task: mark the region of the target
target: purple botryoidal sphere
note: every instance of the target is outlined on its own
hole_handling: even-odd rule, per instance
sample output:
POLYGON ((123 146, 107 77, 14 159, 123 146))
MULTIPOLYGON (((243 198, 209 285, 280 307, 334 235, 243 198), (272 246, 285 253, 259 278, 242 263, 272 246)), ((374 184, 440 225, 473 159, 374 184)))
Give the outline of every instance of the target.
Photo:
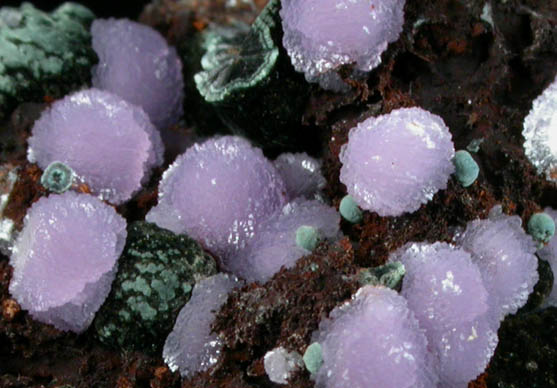
POLYGON ((14 271, 9 290, 18 303, 39 321, 52 324, 59 329, 80 332, 84 331, 92 321, 95 313, 108 295, 117 268, 116 263, 124 247, 126 236, 126 222, 114 209, 93 196, 69 191, 61 195, 54 194, 42 198, 33 205, 25 217, 23 229, 15 243, 10 261, 14 271))
POLYGON ((142 107, 149 116, 154 125, 161 129, 175 124, 183 113, 183 95, 184 85, 182 73, 182 65, 174 47, 169 47, 164 37, 160 33, 148 26, 125 19, 98 19, 93 22, 91 29, 93 47, 99 58, 99 62, 92 70, 94 87, 112 92, 129 102, 142 107))
POLYGON ((403 29, 405 0, 283 0, 280 12, 284 34, 283 43, 295 69, 304 73, 308 82, 320 82, 322 87, 333 90, 342 89, 342 82, 334 70, 343 65, 355 64, 355 71, 367 72, 381 64, 381 55, 386 49, 389 43, 396 41, 403 29))
POLYGON ((286 203, 286 190, 282 180, 270 161, 266 159, 260 149, 252 147, 248 141, 242 138, 233 136, 214 137, 200 144, 195 144, 179 157, 165 172, 159 186, 159 202, 147 215, 146 220, 177 233, 185 233, 198 240, 207 248, 216 254, 225 257, 242 248, 253 235, 260 223, 286 203))
POLYGON ((386 388, 425 388, 436 387, 437 377, 431 354, 427 350, 427 339, 404 298, 391 289, 381 287, 365 286, 354 295, 351 301, 340 306, 331 311, 329 318, 322 321, 314 340, 321 344, 323 364, 315 376, 316 388, 367 388, 371 386, 386 388))
POLYGON ((382 216, 397 216, 407 212, 416 211, 421 205, 430 201, 438 190, 446 188, 448 179, 454 170, 452 159, 454 155, 454 148, 449 130, 440 117, 420 108, 402 108, 385 115, 368 118, 350 130, 348 143, 341 148, 340 159, 342 166, 340 173, 340 181, 346 185, 348 193, 362 209, 373 211, 382 216))
POLYGON ((41 115, 32 128, 32 135, 29 139, 28 160, 36 163, 44 170, 53 162, 58 161, 67 165, 77 174, 78 178, 88 185, 92 193, 114 204, 119 204, 131 198, 149 178, 152 168, 163 163, 163 147, 160 135, 142 109, 123 100, 114 94, 96 89, 90 89, 77 92, 57 101, 41 115))

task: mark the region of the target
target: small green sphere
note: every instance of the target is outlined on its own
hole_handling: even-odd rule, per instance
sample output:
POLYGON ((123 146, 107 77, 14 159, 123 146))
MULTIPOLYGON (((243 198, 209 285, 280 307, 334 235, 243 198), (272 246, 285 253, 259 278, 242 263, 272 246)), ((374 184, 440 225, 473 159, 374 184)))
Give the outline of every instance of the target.
POLYGON ((319 370, 323 363, 321 344, 314 342, 307 348, 303 356, 303 360, 306 368, 311 374, 315 374, 319 370))
POLYGON ((549 242, 553 236, 555 232, 555 225, 554 221, 551 216, 545 213, 537 213, 532 215, 527 224, 528 232, 534 239, 540 242, 545 243, 549 242))
POLYGON ((460 184, 464 187, 467 187, 473 184, 477 178, 479 174, 479 167, 468 151, 462 150, 456 152, 453 161, 455 168, 455 175, 460 184))
POLYGON ((339 211, 342 217, 351 223, 357 223, 361 222, 363 215, 362 211, 354 200, 350 195, 346 195, 340 202, 339 211))
POLYGON ((297 246, 310 251, 314 250, 319 242, 319 233, 317 229, 311 226, 305 225, 301 225, 296 231, 296 242, 297 246))
POLYGON ((68 166, 61 162, 57 161, 50 163, 43 173, 40 180, 42 186, 51 191, 59 194, 64 192, 68 190, 73 183, 75 176, 74 171, 68 166))

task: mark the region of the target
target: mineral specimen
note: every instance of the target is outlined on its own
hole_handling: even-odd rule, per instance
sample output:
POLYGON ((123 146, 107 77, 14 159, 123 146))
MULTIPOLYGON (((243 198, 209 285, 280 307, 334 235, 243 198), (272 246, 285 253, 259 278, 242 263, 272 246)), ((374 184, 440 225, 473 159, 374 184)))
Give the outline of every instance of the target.
MULTIPOLYGON (((540 258, 547 261, 550 265, 554 275, 557 275, 557 238, 552 238, 546 246, 538 251, 537 253, 540 258)), ((544 303, 545 306, 552 306, 557 307, 557 286, 555 285, 556 281, 554 279, 554 284, 551 292, 544 303)), ((550 208, 545 208, 544 212, 550 216, 554 221, 557 220, 557 210, 550 208)))
POLYGON ((197 242, 184 235, 178 235, 149 223, 135 222, 128 227, 128 238, 122 255, 119 261, 119 268, 109 296, 97 315, 94 324, 97 333, 101 341, 116 348, 146 351, 154 354, 162 349, 162 341, 169 333, 180 310, 189 299, 192 288, 197 281, 216 272, 216 265, 213 259, 203 251, 197 242))
POLYGON ((552 217, 545 213, 536 213, 531 216, 527 224, 528 232, 535 240, 540 242, 541 244, 549 242, 552 238, 555 232, 555 223, 552 217))
POLYGON ((319 370, 323 363, 322 352, 321 346, 318 342, 314 342, 306 348, 303 357, 303 361, 306 368, 311 374, 315 374, 319 370))
POLYGON ((141 109, 108 92, 95 89, 88 89, 70 95, 54 103, 51 108, 45 111, 35 123, 29 140, 28 161, 37 163, 42 169, 46 169, 52 162, 59 161, 73 169, 79 178, 89 186, 93 194, 112 203, 119 204, 129 199, 149 177, 152 168, 162 163, 163 146, 158 132, 141 109))
POLYGON ((313 199, 324 188, 326 181, 321 172, 321 165, 320 161, 304 153, 282 153, 273 163, 281 176, 286 186, 288 198, 292 200, 301 197, 308 199, 313 199))
POLYGON ((75 172, 71 168, 64 164, 56 161, 49 164, 42 174, 40 182, 42 186, 51 191, 59 194, 64 192, 70 188, 75 178, 75 172))
POLYGON ((544 92, 533 101, 531 110, 524 120, 524 126, 523 135, 525 139, 524 144, 525 154, 537 170, 539 174, 545 175, 546 179, 557 183, 557 137, 555 128, 557 128, 557 77, 544 91, 544 92))
POLYGON ((185 233, 198 240, 214 253, 223 256, 229 255, 243 247, 253 235, 259 224, 277 209, 281 209, 285 202, 285 192, 284 183, 271 163, 265 158, 260 150, 251 146, 248 141, 239 137, 225 136, 210 139, 203 143, 192 146, 173 163, 164 174, 159 187, 159 203, 147 214, 147 220, 176 233, 185 233))
POLYGON ((320 238, 332 240, 338 237, 340 217, 334 209, 316 200, 307 201, 300 200, 289 203, 262 222, 260 227, 245 247, 236 254, 225 259, 225 267, 235 274, 249 281, 257 281, 264 282, 269 279, 284 266, 288 268, 293 266, 299 258, 311 252, 311 251, 297 244, 297 232, 301 226, 310 226, 319 232, 320 238))
POLYGON ((350 195, 361 208, 375 212, 382 216, 396 216, 417 210, 421 205, 429 201, 438 190, 446 188, 448 178, 454 170, 452 163, 454 149, 450 132, 440 117, 420 108, 402 108, 385 115, 368 118, 350 130, 348 143, 342 147, 340 155, 342 166, 340 173, 340 181, 345 184, 350 195))
POLYGON ((10 286, 10 292, 22 307, 28 311, 37 320, 55 325, 58 329, 79 332, 84 331, 92 321, 95 313, 108 295, 116 270, 116 262, 123 249, 126 237, 126 222, 114 209, 93 196, 69 191, 61 195, 54 194, 42 198, 32 206, 25 218, 24 227, 14 246, 10 262, 14 269, 13 277, 10 286))
POLYGON ((479 167, 468 151, 460 150, 455 153, 454 157, 453 162, 455 169, 455 175, 460 184, 464 187, 467 187, 473 184, 477 178, 479 174, 479 167))
POLYGON ((297 246, 304 249, 308 251, 313 251, 319 243, 320 238, 319 231, 315 227, 306 225, 302 225, 297 228, 295 235, 295 240, 297 246))
POLYGON ((290 352, 281 346, 266 353, 264 357, 264 368, 270 380, 275 383, 282 384, 287 384, 291 374, 302 366, 302 357, 295 351, 290 352))
POLYGON ((169 47, 162 35, 150 27, 125 19, 96 19, 93 24, 91 30, 93 47, 99 57, 99 64, 92 69, 93 76, 92 81, 94 87, 112 92, 127 101, 141 107, 149 116, 153 124, 159 128, 165 128, 176 123, 183 113, 183 95, 184 85, 182 73, 182 65, 174 47, 169 47))
POLYGON ((356 71, 367 72, 381 64, 381 55, 390 43, 398 39, 404 22, 404 10, 405 0, 382 0, 378 1, 364 0, 284 0, 281 14, 284 33, 283 44, 287 51, 296 70, 304 73, 308 82, 319 82, 324 89, 341 90, 346 87, 334 71, 343 65, 353 65, 356 71))
POLYGON ((374 386, 386 388, 415 388, 436 387, 437 379, 432 358, 427 349, 427 341, 414 315, 409 309, 404 298, 388 288, 381 287, 365 286, 358 291, 350 302, 336 308, 329 314, 329 318, 322 321, 314 339, 322 345, 323 364, 315 375, 317 388, 368 388, 372 381, 374 386))
POLYGON ((358 205, 350 195, 345 195, 342 199, 339 205, 339 211, 342 216, 346 220, 351 223, 358 223, 362 221, 363 215, 361 210, 358 205))
POLYGON ((91 47, 89 27, 94 18, 93 12, 82 6, 74 3, 65 3, 49 14, 37 10, 29 3, 24 3, 18 8, 4 7, 0 8, 0 119, 5 118, 18 103, 33 101, 42 102, 45 96, 60 97, 90 81, 90 69, 97 57, 91 47))
POLYGON ((172 331, 167 338, 163 350, 163 358, 172 371, 179 370, 182 377, 191 377, 194 373, 206 370, 216 364, 222 349, 222 344, 215 333, 211 333, 211 325, 215 315, 221 305, 225 303, 230 291, 241 284, 234 276, 220 273, 200 281, 194 287, 190 301, 181 310, 172 331))

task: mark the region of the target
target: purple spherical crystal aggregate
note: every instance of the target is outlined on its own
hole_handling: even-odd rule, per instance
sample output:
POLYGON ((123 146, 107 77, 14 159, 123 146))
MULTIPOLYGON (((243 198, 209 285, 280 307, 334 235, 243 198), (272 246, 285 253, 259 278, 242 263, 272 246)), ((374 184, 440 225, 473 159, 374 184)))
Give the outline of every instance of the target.
POLYGON ((194 287, 191 298, 187 304, 182 308, 177 318, 173 329, 166 340, 163 351, 163 358, 172 371, 179 370, 182 377, 190 377, 197 372, 206 370, 216 364, 222 348, 222 344, 215 333, 211 333, 211 325, 217 312, 226 301, 230 292, 242 284, 234 276, 221 273, 199 281, 194 287))
POLYGON ((260 149, 252 147, 246 139, 232 136, 212 138, 190 148, 175 161, 163 175, 159 188, 159 203, 147 214, 147 220, 176 233, 186 233, 199 241, 214 253, 225 257, 242 248, 253 235, 259 224, 276 210, 282 208, 286 201, 284 183, 275 168, 263 155, 260 149))
POLYGON ((29 141, 28 158, 30 162, 36 162, 44 171, 52 162, 59 161, 70 167, 84 183, 90 187, 92 193, 112 203, 119 204, 131 198, 148 179, 152 168, 162 163, 163 147, 160 135, 147 116, 141 109, 108 92, 95 89, 88 89, 70 95, 54 103, 35 123, 29 141))
MULTIPOLYGON (((557 237, 553 236, 546 246, 545 246, 537 252, 538 256, 549 263, 555 279, 557 276, 557 237)), ((557 307, 557 280, 554 280, 553 288, 551 292, 546 299, 543 304, 544 307, 548 306, 552 306, 557 307)), ((543 212, 547 214, 557 223, 557 210, 549 207, 546 207, 543 212)))
POLYGON ((10 292, 20 305, 39 321, 52 324, 61 330, 84 331, 92 321, 96 312, 107 296, 117 268, 116 262, 123 249, 126 237, 126 222, 114 209, 93 196, 69 191, 61 195, 52 195, 42 198, 33 205, 25 217, 24 226, 14 246, 10 262, 14 269, 13 277, 10 286, 10 292))
POLYGON ((340 181, 346 185, 348 192, 362 209, 373 211, 382 216, 397 216, 407 212, 414 212, 423 204, 429 202, 438 190, 446 188, 448 179, 454 170, 452 162, 454 150, 450 132, 440 117, 420 108, 403 108, 378 117, 370 117, 350 130, 348 143, 342 147, 340 155, 342 166, 340 173, 340 181))
POLYGON ((325 187, 326 181, 321 172, 321 162, 305 153, 282 153, 273 163, 281 176, 286 186, 288 197, 291 200, 301 197, 308 199, 313 199, 325 187))
POLYGON ((300 226, 310 226, 316 229, 321 239, 335 239, 339 234, 340 216, 336 210, 316 200, 297 200, 289 203, 282 208, 278 210, 262 223, 252 239, 248 242, 245 248, 225 260, 225 267, 236 275, 250 281, 257 281, 264 282, 271 278, 283 266, 288 268, 293 266, 299 258, 310 253, 310 251, 301 247, 296 244, 296 232, 300 226))
POLYGON ((157 128, 165 128, 176 123, 183 113, 183 95, 184 85, 182 73, 182 65, 174 47, 169 47, 164 37, 160 33, 148 26, 125 19, 96 19, 93 23, 91 29, 93 47, 99 58, 99 63, 92 69, 93 79, 93 86, 116 94, 127 101, 143 108, 157 128))
POLYGON ((369 388, 371 383, 375 387, 390 388, 417 388, 436 387, 437 377, 431 357, 427 350, 427 340, 414 315, 408 307, 405 299, 394 291, 383 287, 365 286, 358 291, 351 301, 333 310, 327 319, 321 322, 315 340, 321 344, 323 360, 323 364, 315 376, 317 388, 369 388))
POLYGON ((283 44, 295 69, 304 73, 308 82, 320 82, 321 86, 327 89, 338 90, 342 84, 334 70, 343 65, 354 64, 357 71, 367 72, 381 64, 381 55, 390 43, 398 39, 404 22, 404 9, 405 0, 283 0, 280 12, 284 34, 283 44))
POLYGON ((472 259, 480 270, 484 283, 489 295, 488 302, 495 318, 502 319, 505 315, 514 313, 524 305, 538 280, 537 259, 535 255, 536 245, 531 236, 527 235, 521 226, 521 219, 517 216, 509 216, 502 214, 501 207, 496 205, 491 211, 488 219, 472 221, 468 223, 464 232, 456 238, 456 242, 464 249, 471 253, 472 259))

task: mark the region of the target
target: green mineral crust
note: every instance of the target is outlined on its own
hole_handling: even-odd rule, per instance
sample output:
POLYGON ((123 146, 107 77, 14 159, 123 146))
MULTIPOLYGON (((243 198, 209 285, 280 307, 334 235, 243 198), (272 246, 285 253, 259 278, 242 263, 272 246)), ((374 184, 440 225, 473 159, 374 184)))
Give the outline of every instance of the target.
POLYGON ((190 298, 192 288, 197 281, 216 272, 216 265, 213 259, 205 253, 197 242, 186 235, 177 235, 154 224, 143 222, 134 222, 128 228, 128 238, 122 255, 119 260, 119 269, 110 294, 97 316, 94 325, 98 336, 102 342, 112 347, 156 353, 161 350, 164 340, 172 328, 179 311, 190 298))
POLYGON ((19 8, 5 7, 0 8, 0 119, 4 119, 19 103, 31 101, 42 101, 45 96, 60 97, 88 82, 90 78, 90 68, 98 60, 92 48, 89 27, 95 17, 93 13, 83 6, 73 3, 65 3, 49 14, 35 8, 29 3, 23 3, 19 8))

